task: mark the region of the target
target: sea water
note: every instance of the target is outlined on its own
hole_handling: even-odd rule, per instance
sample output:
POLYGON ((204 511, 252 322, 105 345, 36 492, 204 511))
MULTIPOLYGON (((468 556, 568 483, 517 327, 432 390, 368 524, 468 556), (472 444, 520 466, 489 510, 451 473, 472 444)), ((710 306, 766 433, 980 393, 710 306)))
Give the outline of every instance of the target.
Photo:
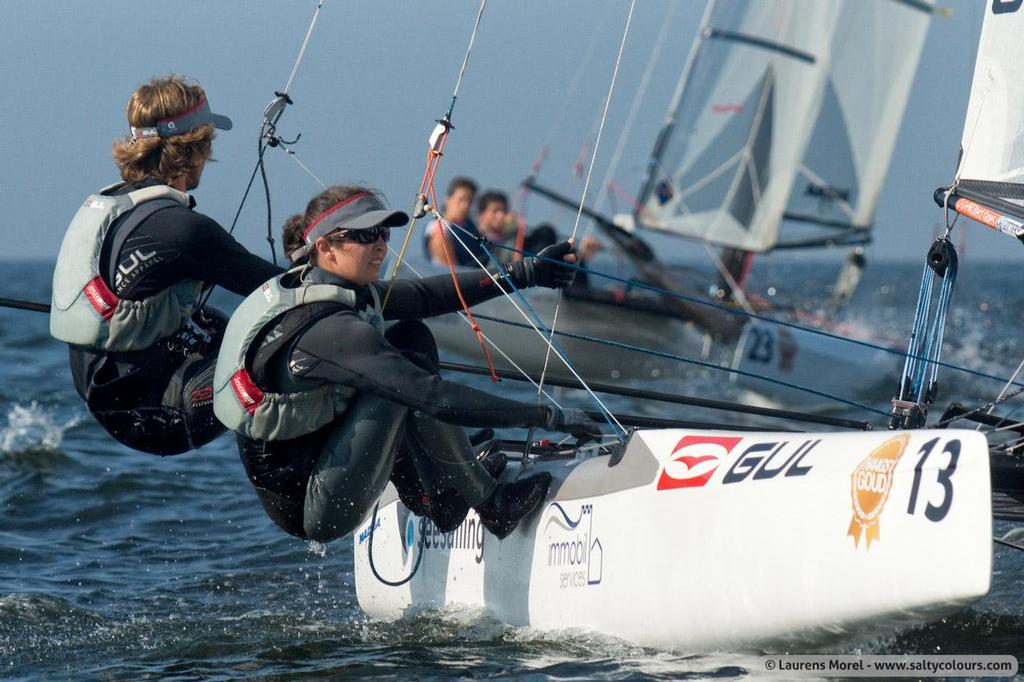
MULTIPOLYGON (((653 650, 581 630, 550 632, 505 626, 480 611, 458 609, 424 613, 392 623, 370 622, 358 609, 354 591, 351 542, 346 539, 325 546, 303 542, 279 531, 264 514, 241 468, 232 438, 224 436, 195 453, 165 458, 137 453, 117 444, 90 418, 71 384, 65 347, 49 339, 46 315, 0 308, 0 677, 29 679, 252 678, 284 679, 303 676, 370 678, 532 677, 538 679, 630 679, 729 678, 760 674, 757 651, 707 653, 653 650)), ((897 633, 881 632, 871 639, 840 640, 827 646, 829 653, 1009 653, 1024 657, 1024 553, 996 547, 992 594, 942 621, 897 633)), ((946 360, 1004 376, 1011 374, 1023 357, 1024 299, 1017 268, 964 264, 949 327, 946 360)), ((870 266, 850 312, 852 322, 891 338, 907 337, 922 268, 918 263, 870 266)), ((798 263, 756 269, 752 289, 762 293, 796 283, 795 298, 822 299, 835 269, 798 263)), ((6 263, 0 296, 38 300, 49 299, 50 266, 43 263, 6 263)), ((685 379, 646 385, 658 390, 728 398, 742 397, 714 372, 702 368, 685 379)), ((968 403, 993 398, 1001 387, 999 383, 942 370, 943 395, 968 403)), ((616 399, 612 409, 633 413, 681 417, 679 405, 666 409, 632 399, 616 399)), ((532 401, 531 388, 503 381, 501 392, 532 401)), ((487 379, 460 376, 459 380, 486 389, 487 379)), ((723 419, 711 412, 685 411, 696 419, 723 419)), ((566 404, 587 407, 580 397, 561 394, 566 404)), ((809 647, 792 647, 792 653, 814 653, 809 647)), ((843 416, 870 417, 844 408, 843 416)))

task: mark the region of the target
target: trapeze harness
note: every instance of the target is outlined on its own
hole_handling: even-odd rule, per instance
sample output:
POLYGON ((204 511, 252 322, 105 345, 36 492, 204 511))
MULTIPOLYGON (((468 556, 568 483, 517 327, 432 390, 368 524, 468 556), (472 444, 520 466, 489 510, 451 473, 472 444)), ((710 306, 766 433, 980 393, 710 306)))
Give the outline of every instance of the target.
MULTIPOLYGON (((146 220, 163 209, 192 206, 191 196, 162 184, 116 194, 126 183, 117 183, 89 196, 78 210, 65 235, 54 270, 50 322, 50 334, 78 351, 90 352, 104 363, 126 362, 135 368, 123 377, 110 367, 100 367, 85 387, 83 396, 96 419, 119 441, 135 449, 162 455, 184 452, 206 443, 224 430, 212 416, 212 362, 203 362, 216 346, 220 323, 196 311, 196 302, 204 284, 198 280, 184 280, 140 300, 126 300, 113 293, 122 276, 118 255, 134 231, 146 220), (101 267, 103 252, 110 254, 108 268, 101 267)), ((133 262, 142 265, 148 254, 132 253, 133 262)))

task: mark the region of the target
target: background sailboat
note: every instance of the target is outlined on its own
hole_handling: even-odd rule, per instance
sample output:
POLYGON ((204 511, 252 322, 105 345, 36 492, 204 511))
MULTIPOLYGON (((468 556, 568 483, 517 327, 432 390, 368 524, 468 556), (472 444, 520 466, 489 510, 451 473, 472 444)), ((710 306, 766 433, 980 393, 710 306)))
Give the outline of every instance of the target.
MULTIPOLYGON (((597 287, 569 292, 560 313, 559 328, 572 334, 631 343, 655 350, 709 359, 716 340, 730 349, 740 342, 732 360, 738 368, 792 383, 813 385, 825 367, 845 393, 880 396, 890 387, 897 370, 897 356, 861 347, 836 347, 832 340, 766 325, 742 325, 748 320, 698 304, 703 300, 761 310, 761 302, 748 303, 742 289, 752 253, 776 249, 861 244, 870 240, 872 221, 927 29, 932 3, 886 0, 876 3, 822 3, 811 0, 769 0, 758 2, 709 2, 700 30, 681 74, 632 216, 616 216, 615 223, 633 231, 637 227, 703 242, 718 271, 717 282, 708 300, 709 279, 677 278, 638 248, 629 255, 638 271, 637 278, 699 301, 634 290, 625 295, 597 287), (852 351, 860 368, 848 376, 834 376, 836 358, 850 359, 852 351), (858 54, 870 46, 871 55, 858 54)), ((569 337, 562 341, 584 369, 603 377, 640 377, 673 372, 679 364, 647 355, 641 363, 627 353, 569 337)), ((457 322, 435 330, 445 347, 471 354, 472 341, 457 322)), ((528 351, 537 342, 523 338, 510 356, 531 370, 543 363, 543 349, 528 351)), ((827 319, 780 309, 790 321, 827 327, 827 319)), ((757 381, 749 387, 776 397, 796 397, 786 388, 757 381)), ((484 309, 484 318, 513 319, 499 300, 484 309)), ((506 337, 517 332, 485 319, 492 333, 506 337)), ((542 294, 535 308, 549 323, 552 304, 544 304, 542 294)), ((617 229, 607 221, 597 221, 607 231, 617 229)), ((621 245, 622 230, 611 239, 621 245)))

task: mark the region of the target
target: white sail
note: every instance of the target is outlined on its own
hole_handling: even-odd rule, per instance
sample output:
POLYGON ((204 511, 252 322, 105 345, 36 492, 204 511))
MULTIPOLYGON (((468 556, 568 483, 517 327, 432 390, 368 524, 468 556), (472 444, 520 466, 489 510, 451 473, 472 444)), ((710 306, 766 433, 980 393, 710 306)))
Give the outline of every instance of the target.
POLYGON ((767 251, 776 243, 780 221, 816 115, 828 64, 830 44, 843 3, 826 0, 731 0, 711 5, 699 35, 691 63, 682 78, 642 196, 641 222, 645 226, 749 251, 767 251))
POLYGON ((1019 65, 1024 49, 1024 9, 1021 0, 994 0, 988 4, 981 34, 971 92, 961 145, 961 159, 957 175, 960 192, 986 205, 1012 210, 1019 215, 1024 211, 1024 80, 1019 77, 1019 65))
POLYGON ((827 79, 817 120, 793 188, 785 217, 803 223, 866 231, 872 223, 928 28, 934 0, 849 0, 844 2, 832 47, 827 79))

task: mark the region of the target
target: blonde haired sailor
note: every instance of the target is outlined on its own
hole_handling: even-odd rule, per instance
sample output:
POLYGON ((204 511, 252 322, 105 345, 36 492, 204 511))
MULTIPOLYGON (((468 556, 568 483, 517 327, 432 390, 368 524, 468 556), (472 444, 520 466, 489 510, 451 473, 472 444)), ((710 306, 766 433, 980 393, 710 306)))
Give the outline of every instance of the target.
POLYGON ((137 450, 163 455, 179 454, 207 443, 224 430, 211 413, 213 365, 224 325, 224 316, 211 308, 197 309, 198 296, 206 283, 220 286, 244 296, 281 269, 249 253, 214 220, 194 210, 195 201, 187 192, 198 187, 206 161, 210 159, 215 129, 230 130, 231 120, 211 111, 202 87, 178 75, 152 79, 133 92, 127 107, 130 135, 113 143, 113 155, 123 180, 89 196, 78 210, 63 239, 53 277, 50 334, 68 344, 74 385, 99 423, 117 440, 137 450))

